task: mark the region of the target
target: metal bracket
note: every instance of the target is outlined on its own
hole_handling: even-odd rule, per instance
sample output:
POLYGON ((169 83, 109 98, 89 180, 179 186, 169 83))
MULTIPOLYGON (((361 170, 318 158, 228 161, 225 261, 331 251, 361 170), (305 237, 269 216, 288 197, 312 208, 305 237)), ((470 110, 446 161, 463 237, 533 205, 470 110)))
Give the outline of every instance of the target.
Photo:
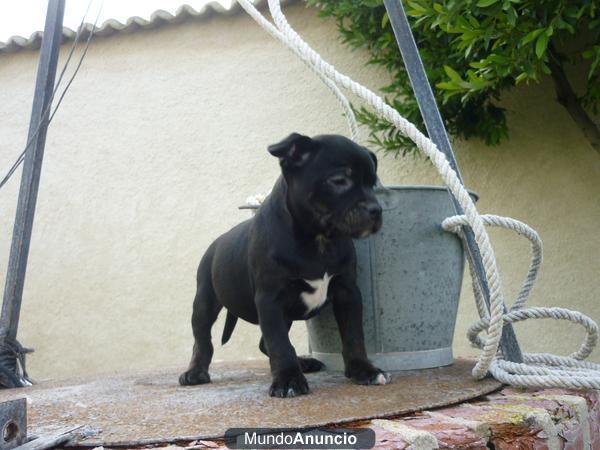
MULTIPOLYGON (((8 264, 2 307, 0 315, 0 343, 16 342, 17 332, 30 243, 39 184, 49 116, 49 109, 52 100, 57 63, 62 39, 62 27, 65 4, 65 0, 49 0, 44 31, 42 41, 28 137, 29 145, 26 149, 11 247, 8 264)), ((2 350, 2 360, 14 360, 4 370, 10 370, 16 366, 16 355, 9 350, 2 350)), ((18 376, 15 381, 4 387, 22 387, 25 380, 18 376)))
POLYGON ((27 426, 26 401, 25 397, 20 399, 0 403, 0 450, 9 450, 24 444, 27 439, 27 426))
MULTIPOLYGON (((404 9, 401 0, 384 0, 385 7, 410 80, 424 121, 430 138, 445 155, 460 180, 464 184, 446 131, 422 62, 404 9)), ((462 227, 466 242, 465 247, 468 259, 473 266, 486 303, 490 307, 490 294, 481 256, 471 227, 462 227)), ((517 362, 523 362, 523 357, 512 324, 504 324, 501 340, 501 349, 506 360, 517 362)), ((455 197, 449 191, 456 213, 460 215, 465 213, 455 197)), ((507 312, 505 307, 503 312, 507 312)))

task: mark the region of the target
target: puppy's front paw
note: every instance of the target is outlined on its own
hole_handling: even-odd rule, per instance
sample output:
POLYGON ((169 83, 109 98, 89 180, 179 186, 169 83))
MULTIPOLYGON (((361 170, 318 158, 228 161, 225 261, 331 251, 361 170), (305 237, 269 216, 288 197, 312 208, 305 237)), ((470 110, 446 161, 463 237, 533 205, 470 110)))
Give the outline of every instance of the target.
POLYGON ((383 385, 389 383, 391 380, 391 376, 387 373, 378 368, 374 367, 368 360, 353 360, 348 363, 345 370, 345 376, 351 379, 358 384, 365 385, 383 385))
POLYGON ((307 394, 309 391, 307 380, 299 369, 294 369, 290 371, 284 371, 274 376, 272 384, 269 391, 270 396, 282 398, 289 397, 293 397, 307 394))
POLYGON ((185 386, 190 385, 194 385, 210 383, 210 377, 207 371, 200 371, 188 370, 180 375, 179 380, 180 385, 185 386))

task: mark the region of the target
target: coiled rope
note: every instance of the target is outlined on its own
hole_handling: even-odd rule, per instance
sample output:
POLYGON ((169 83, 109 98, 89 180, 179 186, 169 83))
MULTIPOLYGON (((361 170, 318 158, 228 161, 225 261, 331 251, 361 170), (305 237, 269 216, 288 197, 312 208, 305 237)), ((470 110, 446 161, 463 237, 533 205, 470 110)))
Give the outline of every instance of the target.
POLYGON ((382 118, 392 123, 399 131, 412 140, 423 154, 429 158, 450 191, 464 210, 464 215, 448 217, 442 224, 443 229, 462 235, 461 230, 463 226, 471 226, 481 255, 490 294, 490 307, 485 304, 480 286, 471 268, 474 294, 480 319, 469 328, 467 335, 471 343, 482 350, 471 374, 477 379, 481 379, 489 373, 501 382, 515 386, 530 387, 534 386, 600 389, 600 364, 583 361, 592 351, 598 340, 598 324, 582 313, 562 308, 544 307, 524 308, 542 261, 542 243, 536 232, 527 225, 512 218, 490 215, 479 215, 472 200, 444 155, 433 142, 375 93, 338 71, 307 44, 288 23, 281 9, 279 0, 268 0, 269 9, 275 25, 270 22, 247 0, 237 0, 243 9, 267 32, 285 45, 313 70, 334 94, 344 109, 353 140, 357 137, 357 124, 349 103, 339 87, 343 87, 362 99, 382 118), (584 327, 586 336, 580 348, 569 356, 559 356, 543 353, 534 354, 524 353, 524 363, 515 363, 504 360, 499 347, 503 325, 524 320, 550 318, 570 321, 584 327), (532 247, 532 258, 527 276, 516 300, 506 314, 503 313, 505 303, 494 252, 485 225, 501 227, 513 230, 529 239, 532 247), (482 331, 486 332, 486 338, 479 337, 482 331))

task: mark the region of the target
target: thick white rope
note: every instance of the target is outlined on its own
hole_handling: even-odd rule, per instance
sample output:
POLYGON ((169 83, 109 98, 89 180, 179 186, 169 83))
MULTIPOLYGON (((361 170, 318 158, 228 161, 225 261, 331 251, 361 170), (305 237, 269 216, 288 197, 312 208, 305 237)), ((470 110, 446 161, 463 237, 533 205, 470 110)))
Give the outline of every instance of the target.
POLYGON ((354 113, 346 96, 340 90, 336 83, 331 80, 328 76, 314 67, 310 61, 303 57, 299 49, 288 44, 285 35, 268 21, 264 17, 249 1, 245 0, 238 2, 259 25, 273 37, 285 45, 301 59, 321 80, 329 88, 340 103, 343 109, 350 130, 351 138, 356 141, 358 138, 358 127, 354 113))
POLYGON ((511 385, 600 389, 600 365, 580 360, 588 357, 597 342, 598 325, 582 313, 561 308, 523 308, 532 288, 542 260, 541 240, 535 231, 523 223, 507 217, 479 215, 472 200, 444 155, 432 141, 373 92, 339 72, 330 64, 323 60, 290 26, 280 8, 279 0, 268 0, 269 8, 277 29, 247 0, 237 0, 247 13, 259 23, 266 31, 288 47, 312 69, 334 93, 344 108, 351 130, 353 139, 356 139, 356 122, 348 102, 337 86, 342 86, 368 103, 380 117, 390 122, 407 137, 431 160, 448 188, 464 210, 464 215, 451 217, 443 222, 444 229, 460 234, 461 226, 471 226, 480 252, 490 293, 490 308, 485 304, 477 279, 471 270, 477 306, 481 319, 469 329, 468 336, 472 343, 482 350, 472 373, 475 378, 483 378, 489 373, 500 381, 511 385), (499 345, 504 322, 511 323, 530 318, 550 318, 573 321, 586 329, 586 338, 579 350, 568 357, 564 357, 547 354, 524 354, 524 363, 515 363, 503 360, 499 345), (498 226, 511 229, 531 240, 533 254, 527 277, 519 294, 511 309, 504 315, 504 299, 494 253, 484 225, 498 226), (486 339, 479 338, 480 331, 486 331, 486 339))

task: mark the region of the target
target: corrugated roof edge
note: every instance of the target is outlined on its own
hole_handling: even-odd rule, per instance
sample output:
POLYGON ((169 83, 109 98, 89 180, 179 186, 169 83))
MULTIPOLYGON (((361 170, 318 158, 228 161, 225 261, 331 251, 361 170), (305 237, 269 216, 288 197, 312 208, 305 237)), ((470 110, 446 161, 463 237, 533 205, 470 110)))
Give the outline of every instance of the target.
MULTIPOLYGON (((144 29, 156 28, 168 24, 178 24, 192 19, 207 18, 215 14, 220 15, 233 15, 239 13, 242 9, 236 1, 229 10, 216 1, 205 4, 199 11, 186 4, 178 8, 174 15, 164 10, 158 10, 152 13, 149 20, 136 16, 130 17, 124 24, 114 19, 110 19, 101 24, 95 31, 95 36, 108 36, 118 33, 129 33, 144 29)), ((24 50, 34 50, 40 48, 43 31, 37 31, 28 38, 20 36, 12 36, 5 42, 0 42, 0 53, 12 53, 24 50)), ((74 39, 76 32, 67 27, 63 27, 63 43, 74 39)), ((89 34, 93 25, 87 22, 81 39, 85 39, 89 34)), ((254 2, 258 9, 266 7, 268 0, 259 0, 254 2)), ((282 0, 282 4, 293 3, 297 0, 282 0)))

